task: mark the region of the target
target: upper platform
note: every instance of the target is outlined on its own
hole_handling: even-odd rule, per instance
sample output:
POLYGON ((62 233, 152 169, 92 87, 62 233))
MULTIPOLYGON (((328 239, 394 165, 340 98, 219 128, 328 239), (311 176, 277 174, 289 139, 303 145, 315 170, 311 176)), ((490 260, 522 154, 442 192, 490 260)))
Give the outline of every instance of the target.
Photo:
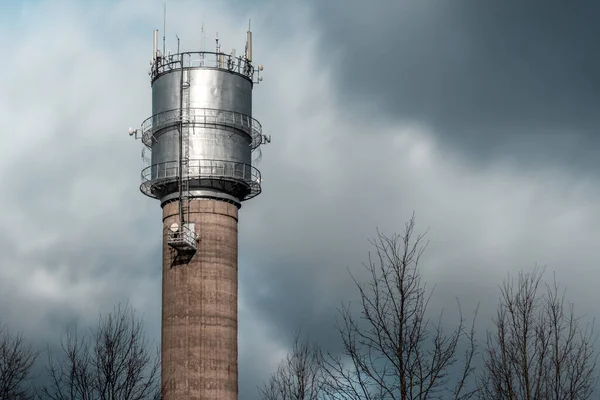
POLYGON ((159 55, 155 57, 151 63, 149 74, 153 82, 162 75, 178 69, 187 68, 198 68, 217 69, 227 71, 244 77, 253 83, 257 83, 261 81, 260 72, 263 69, 261 65, 256 69, 249 59, 245 57, 237 57, 233 54, 227 54, 220 52, 194 51, 196 52, 184 52, 163 56, 159 55))
POLYGON ((147 119, 141 124, 142 141, 147 147, 151 147, 156 142, 161 131, 179 124, 184 123, 194 124, 200 126, 209 126, 236 129, 245 133, 251 138, 250 149, 254 150, 260 145, 265 142, 265 137, 260 122, 250 116, 238 112, 218 109, 196 108, 188 108, 183 110, 179 109, 168 110, 158 113, 147 119))

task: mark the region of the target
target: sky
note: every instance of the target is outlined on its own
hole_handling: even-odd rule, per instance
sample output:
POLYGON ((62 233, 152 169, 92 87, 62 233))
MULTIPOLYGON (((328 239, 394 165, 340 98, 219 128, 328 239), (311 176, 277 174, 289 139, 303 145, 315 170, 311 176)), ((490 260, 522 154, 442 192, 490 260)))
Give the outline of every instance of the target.
MULTIPOLYGON (((467 310, 481 302, 479 327, 486 327, 499 294, 497 286, 508 273, 544 265, 567 289, 568 297, 587 318, 598 318, 597 240, 600 235, 598 110, 600 103, 597 48, 599 5, 595 2, 566 2, 390 1, 183 1, 169 0, 167 24, 168 48, 176 47, 175 34, 180 37, 183 51, 200 49, 202 21, 210 46, 217 31, 224 49, 243 49, 248 19, 252 19, 254 60, 264 65, 264 80, 254 88, 253 112, 273 141, 262 149, 263 194, 243 204, 239 218, 240 328, 240 399, 256 400, 256 386, 268 377, 291 344, 294 331, 299 328, 329 349, 339 345, 333 324, 339 303, 357 296, 348 272, 360 275, 377 228, 386 233, 400 232, 414 211, 419 232, 428 230, 429 245, 422 264, 426 280, 437 287, 431 310, 436 313, 457 296, 467 310)), ((149 337, 160 340, 161 212, 159 203, 140 194, 141 144, 126 134, 151 114, 151 92, 148 69, 152 48, 152 28, 162 28, 162 1, 69 1, 3 2, 0 8, 0 37, 4 38, 0 78, 0 178, 3 184, 0 219, 0 320, 40 344, 57 341, 67 325, 86 327, 120 301, 128 300, 145 318, 149 337)))

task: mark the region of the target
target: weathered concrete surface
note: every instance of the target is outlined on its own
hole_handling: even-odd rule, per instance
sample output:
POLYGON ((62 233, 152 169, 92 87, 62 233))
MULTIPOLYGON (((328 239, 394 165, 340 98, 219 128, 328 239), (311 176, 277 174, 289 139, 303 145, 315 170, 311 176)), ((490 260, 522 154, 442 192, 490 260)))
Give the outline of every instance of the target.
POLYGON ((162 298, 162 377, 165 399, 190 400, 195 399, 238 400, 237 297, 238 210, 236 206, 225 202, 205 199, 195 199, 190 202, 190 222, 196 223, 196 232, 201 233, 197 251, 188 263, 178 263, 175 259, 177 252, 168 246, 166 231, 171 224, 178 221, 178 202, 170 203, 163 207, 163 263, 162 298))

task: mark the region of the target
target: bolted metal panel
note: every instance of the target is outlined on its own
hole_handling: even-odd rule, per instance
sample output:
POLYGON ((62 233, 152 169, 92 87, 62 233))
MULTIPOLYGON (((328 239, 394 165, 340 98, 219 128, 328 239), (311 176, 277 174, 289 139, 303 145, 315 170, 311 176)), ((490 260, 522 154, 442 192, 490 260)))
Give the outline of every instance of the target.
POLYGON ((176 160, 178 160, 179 152, 179 133, 177 128, 171 128, 160 136, 160 140, 155 141, 152 146, 151 159, 151 165, 157 165, 176 160))
POLYGON ((247 164, 251 164, 250 138, 239 134, 223 132, 223 130, 214 128, 192 127, 190 141, 190 158, 195 159, 211 159, 241 162, 247 164))
MULTIPOLYGON (((196 68, 189 70, 190 98, 190 108, 200 108, 217 109, 225 111, 231 111, 252 116, 252 82, 241 75, 218 69, 196 68)), ((181 70, 177 69, 162 75, 155 80, 152 85, 152 111, 153 115, 166 111, 179 109, 180 103, 180 92, 181 70)))
POLYGON ((175 110, 180 108, 180 88, 181 70, 174 70, 161 76, 152 83, 152 114, 154 115, 167 110, 175 110))
MULTIPOLYGON (((251 164, 252 160, 250 145, 250 138, 242 134, 226 131, 216 128, 209 128, 191 125, 187 128, 190 132, 189 145, 189 159, 208 159, 240 162, 247 164, 251 164)), ((179 152, 179 135, 178 128, 174 127, 166 130, 152 146, 152 152, 151 161, 153 165, 178 160, 179 152)))
POLYGON ((252 83, 247 79, 237 74, 214 69, 196 69, 191 71, 190 92, 191 90, 191 107, 196 108, 209 108, 232 111, 247 115, 252 115, 252 83))

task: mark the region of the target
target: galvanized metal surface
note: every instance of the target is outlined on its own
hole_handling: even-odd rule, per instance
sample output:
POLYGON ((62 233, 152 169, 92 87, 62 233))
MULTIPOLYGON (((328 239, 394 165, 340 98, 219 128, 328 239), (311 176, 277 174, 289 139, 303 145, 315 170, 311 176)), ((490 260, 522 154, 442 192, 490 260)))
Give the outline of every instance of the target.
MULTIPOLYGON (((201 108, 218 109, 226 111, 231 111, 252 116, 252 83, 240 75, 217 69, 205 69, 197 68, 189 70, 190 94, 190 108, 201 108)), ((161 112, 178 109, 180 104, 179 95, 180 75, 182 70, 176 70, 161 76, 152 83, 152 114, 154 115, 161 112)))
POLYGON ((144 145, 150 147, 160 139, 160 135, 168 128, 175 127, 181 122, 191 125, 193 130, 200 127, 217 127, 222 129, 235 130, 245 133, 251 138, 250 148, 253 150, 263 143, 263 133, 261 123, 250 116, 232 111, 202 108, 185 108, 182 113, 177 109, 160 112, 145 120, 142 124, 142 129, 141 138, 144 145))
MULTIPOLYGON (((235 205, 238 209, 241 208, 241 203, 238 199, 219 190, 213 189, 204 189, 200 190, 190 190, 190 197, 196 199, 209 199, 221 201, 229 203, 235 205)), ((175 192, 167 195, 160 198, 161 203, 161 207, 163 207, 167 204, 171 203, 179 199, 179 193, 175 192)))
MULTIPOLYGON (((189 135, 189 158, 202 159, 217 159, 231 161, 241 162, 250 164, 252 157, 250 146, 250 141, 247 137, 231 131, 217 128, 211 128, 195 126, 185 126, 182 128, 187 130, 189 135)), ((167 130, 162 133, 159 139, 152 147, 151 163, 154 165, 174 160, 178 160, 179 152, 179 135, 178 128, 173 127, 167 130)))
MULTIPOLYGON (((189 160, 215 160, 224 161, 230 163, 238 163, 251 165, 252 161, 252 154, 249 148, 249 141, 237 134, 213 128, 189 128, 193 131, 189 133, 188 154, 189 160)), ((178 160, 179 154, 179 135, 177 130, 170 130, 162 134, 159 141, 153 145, 151 158, 151 166, 157 167, 152 169, 157 174, 147 177, 151 179, 158 179, 165 174, 159 170, 162 168, 167 168, 168 163, 178 160)), ((193 170, 188 173, 194 174, 193 170)))
POLYGON ((187 71, 176 70, 159 76, 153 83, 153 116, 142 123, 142 140, 151 150, 150 165, 142 171, 141 192, 155 198, 163 198, 178 190, 177 180, 180 172, 179 162, 180 130, 186 135, 187 166, 182 169, 186 184, 190 190, 212 189, 219 190, 242 201, 260 194, 260 173, 252 164, 252 151, 262 143, 263 138, 261 124, 252 118, 252 83, 245 77, 220 69, 192 69, 187 71), (184 81, 186 97, 181 98, 181 87, 184 81))

